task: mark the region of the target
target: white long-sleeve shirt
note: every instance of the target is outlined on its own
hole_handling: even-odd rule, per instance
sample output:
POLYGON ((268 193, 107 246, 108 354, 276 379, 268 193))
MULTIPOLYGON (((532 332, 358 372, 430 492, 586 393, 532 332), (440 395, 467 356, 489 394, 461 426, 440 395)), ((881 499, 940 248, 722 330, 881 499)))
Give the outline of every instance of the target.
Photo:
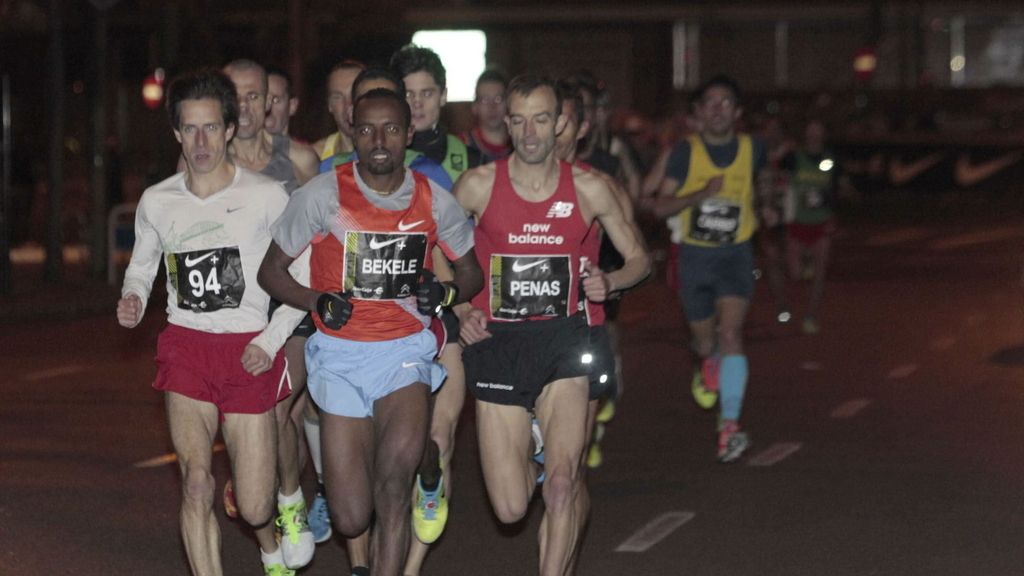
MULTIPOLYGON (((206 198, 200 198, 188 190, 184 173, 179 173, 147 189, 137 207, 135 229, 136 241, 122 287, 122 298, 135 293, 142 301, 144 311, 161 261, 165 262, 167 273, 167 320, 173 324, 209 333, 232 333, 261 332, 252 342, 273 358, 306 312, 285 305, 279 306, 268 324, 269 295, 257 284, 257 273, 271 240, 270 227, 286 207, 288 197, 283 187, 272 179, 236 166, 234 179, 228 187, 206 198)), ((309 283, 309 252, 307 248, 288 270, 303 286, 309 283)))

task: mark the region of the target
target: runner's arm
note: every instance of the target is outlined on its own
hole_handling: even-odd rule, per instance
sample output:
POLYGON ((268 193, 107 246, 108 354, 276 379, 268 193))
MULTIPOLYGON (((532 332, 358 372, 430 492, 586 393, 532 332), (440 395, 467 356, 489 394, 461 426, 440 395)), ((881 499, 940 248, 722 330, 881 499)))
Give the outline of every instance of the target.
MULTIPOLYGON (((289 272, 289 268, 296 259, 288 255, 274 240, 270 245, 259 269, 258 280, 261 287, 274 298, 298 310, 305 311, 315 310, 317 299, 320 293, 303 285, 289 272)), ((308 248, 304 253, 308 261, 308 248)))
MULTIPOLYGON (((139 299, 137 314, 133 324, 130 317, 125 317, 121 323, 127 327, 134 327, 142 320, 160 263, 163 252, 159 237, 149 220, 147 214, 147 207, 149 203, 144 196, 137 207, 135 222, 135 241, 129 265, 126 271, 121 291, 122 301, 127 300, 132 294, 139 299)), ((136 304, 125 304, 134 309, 136 304)), ((122 305, 119 301, 119 312, 122 305)))
POLYGON ((296 178, 299 185, 303 185, 319 173, 320 160, 315 151, 308 145, 292 140, 289 148, 290 158, 296 174, 296 178))
POLYGON ((607 282, 607 291, 611 293, 630 288, 647 277, 651 270, 651 260, 649 254, 644 250, 643 243, 636 225, 625 218, 623 211, 614 191, 602 178, 596 177, 592 179, 582 179, 584 186, 578 186, 578 191, 582 192, 590 212, 599 222, 618 252, 623 256, 624 264, 620 269, 604 275, 607 282))
POLYGON ((682 184, 670 176, 665 178, 656 197, 647 201, 647 205, 656 218, 665 219, 675 216, 681 211, 694 206, 717 193, 721 188, 723 179, 721 175, 709 179, 707 186, 702 189, 678 198, 675 193, 682 184))
POLYGON ((470 301, 483 287, 483 274, 479 266, 474 249, 471 248, 468 252, 453 261, 454 277, 453 283, 458 289, 458 295, 455 302, 457 304, 470 301))
MULTIPOLYGON (((256 337, 250 343, 258 346, 272 358, 274 357, 305 316, 308 310, 304 308, 294 306, 282 300, 283 304, 276 308, 266 328, 256 337)), ((298 258, 294 259, 287 267, 288 276, 301 286, 309 286, 309 259, 311 250, 308 246, 298 258)), ((277 243, 272 243, 268 251, 274 247, 277 243)), ((262 264, 260 270, 262 274, 262 264)))

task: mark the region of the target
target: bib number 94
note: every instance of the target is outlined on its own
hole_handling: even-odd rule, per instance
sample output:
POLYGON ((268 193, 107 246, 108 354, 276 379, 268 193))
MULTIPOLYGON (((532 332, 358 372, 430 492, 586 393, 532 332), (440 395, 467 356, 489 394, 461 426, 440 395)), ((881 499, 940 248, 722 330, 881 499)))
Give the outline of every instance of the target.
POLYGON ((245 284, 239 250, 237 246, 181 253, 167 255, 167 268, 171 283, 176 289, 178 307, 200 313, 211 312, 225 308, 239 308, 244 292, 245 284))

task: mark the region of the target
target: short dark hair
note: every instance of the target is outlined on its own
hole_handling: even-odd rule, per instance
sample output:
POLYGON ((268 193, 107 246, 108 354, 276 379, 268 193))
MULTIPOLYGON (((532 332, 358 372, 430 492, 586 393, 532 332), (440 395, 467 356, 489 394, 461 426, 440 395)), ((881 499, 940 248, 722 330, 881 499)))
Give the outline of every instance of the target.
POLYGON ((264 92, 268 92, 268 72, 266 68, 257 62, 253 60, 245 58, 240 58, 228 62, 224 67, 225 73, 231 69, 240 71, 255 70, 259 72, 262 76, 262 83, 264 92))
POLYGON ((410 107, 404 95, 384 88, 376 88, 369 91, 356 99, 353 105, 353 120, 360 103, 366 100, 392 100, 398 104, 403 116, 404 126, 408 127, 412 124, 410 107))
POLYGON ((554 95, 556 100, 556 104, 555 117, 561 115, 561 101, 556 84, 550 77, 532 74, 522 74, 512 79, 509 84, 507 90, 508 95, 517 94, 523 97, 527 97, 537 90, 545 87, 550 89, 554 95))
POLYGON ((358 70, 363 71, 367 66, 358 60, 350 59, 345 59, 333 64, 328 72, 328 76, 339 70, 358 70))
POLYGON ((171 125, 176 130, 180 129, 181 114, 180 103, 185 100, 213 99, 220 101, 223 120, 225 127, 238 126, 239 109, 236 90, 232 81, 221 71, 211 68, 203 68, 177 76, 169 85, 166 104, 171 125))
POLYGON ((286 87, 286 91, 290 97, 292 94, 292 81, 290 76, 284 69, 276 67, 266 67, 266 74, 269 80, 269 76, 279 76, 284 80, 286 87))
POLYGON ((731 77, 723 74, 719 74, 710 78, 698 86, 694 93, 696 103, 702 100, 708 90, 713 87, 721 87, 731 91, 738 105, 742 100, 742 93, 737 81, 731 77))
POLYGON ((393 71, 389 69, 381 67, 372 66, 365 69, 358 75, 353 83, 351 96, 354 100, 360 85, 367 81, 383 79, 392 82, 396 87, 396 91, 400 96, 404 97, 405 93, 405 88, 404 81, 393 71))
POLYGON ((571 78, 565 78, 558 81, 556 87, 556 92, 559 102, 560 109, 564 110, 564 101, 573 101, 575 108, 574 107, 577 125, 582 125, 585 118, 584 104, 579 84, 571 78))
POLYGON ((424 71, 430 75, 441 90, 446 89, 446 71, 438 55, 432 49, 418 46, 414 44, 408 44, 394 53, 390 60, 390 68, 402 78, 417 72, 424 71))
POLYGON ((488 83, 497 83, 501 85, 503 89, 507 89, 508 83, 507 77, 500 71, 494 68, 486 68, 479 76, 475 85, 475 93, 479 91, 481 84, 488 83))

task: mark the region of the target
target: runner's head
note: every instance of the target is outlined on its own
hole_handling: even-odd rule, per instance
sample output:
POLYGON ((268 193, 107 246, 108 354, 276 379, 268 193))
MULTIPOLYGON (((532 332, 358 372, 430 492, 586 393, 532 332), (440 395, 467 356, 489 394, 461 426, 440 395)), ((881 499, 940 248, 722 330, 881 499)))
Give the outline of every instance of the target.
POLYGON ((512 80, 508 89, 508 101, 509 113, 506 121, 516 156, 519 160, 529 164, 537 164, 545 162, 554 149, 556 134, 562 130, 565 120, 560 107, 554 82, 548 78, 534 75, 521 75, 512 80))
POLYGON ((817 153, 823 152, 825 148, 827 135, 827 130, 823 122, 819 119, 810 119, 805 126, 804 136, 806 149, 810 152, 817 153))
MULTIPOLYGON (((405 94, 404 84, 401 79, 395 73, 388 69, 384 68, 372 66, 361 71, 354 81, 352 87, 352 101, 358 100, 363 95, 372 90, 380 88, 390 90, 401 96, 405 94)), ((352 111, 350 107, 350 116, 352 111)))
POLYGON ((475 97, 471 110, 481 128, 488 131, 498 131, 503 127, 507 109, 507 101, 506 97, 507 81, 502 73, 493 69, 487 69, 479 77, 476 84, 475 97))
POLYGON ((575 158, 575 154, 579 141, 586 137, 589 128, 589 124, 585 117, 583 100, 578 84, 570 80, 560 80, 557 85, 558 93, 562 114, 565 118, 565 127, 556 135, 555 155, 561 160, 570 161, 575 158))
POLYGON ((261 65, 254 61, 246 59, 238 59, 230 62, 224 67, 224 72, 231 80, 235 86, 238 97, 239 111, 239 119, 236 137, 242 140, 248 140, 256 137, 263 130, 266 116, 268 103, 267 99, 268 85, 267 73, 261 65))
POLYGON ((402 96, 405 94, 405 87, 401 78, 390 69, 378 67, 369 67, 362 71, 356 78, 352 87, 352 97, 354 101, 364 94, 374 89, 383 88, 390 90, 402 96))
POLYGON ((438 55, 431 49, 410 44, 405 46, 392 55, 389 66, 405 82, 406 94, 413 116, 413 124, 416 131, 432 130, 439 123, 442 107, 447 103, 446 79, 446 71, 438 55))
POLYGON ((726 75, 718 75, 711 78, 698 87, 696 91, 696 98, 695 109, 702 126, 703 134, 717 138, 730 138, 734 132, 736 124, 742 114, 740 89, 736 81, 726 75))
POLYGON ((287 73, 279 69, 268 69, 267 73, 268 79, 268 98, 269 104, 264 126, 272 134, 287 134, 290 118, 296 113, 299 103, 299 99, 291 94, 291 81, 287 73))
POLYGON ((384 88, 376 88, 360 96, 354 103, 353 142, 360 164, 374 176, 385 176, 403 170, 405 150, 412 138, 410 108, 405 99, 394 91, 384 88))
POLYGON ((569 82, 576 86, 583 104, 584 119, 592 127, 596 120, 595 116, 596 112, 599 89, 597 79, 587 70, 581 70, 568 78, 569 82))
POLYGON ((352 90, 353 84, 356 78, 366 66, 354 60, 344 60, 334 65, 329 73, 327 81, 327 95, 328 111, 332 116, 339 131, 348 137, 352 136, 351 118, 352 90))
POLYGON ((224 163, 227 146, 237 127, 239 110, 235 87, 223 73, 212 69, 203 69, 179 76, 171 82, 168 92, 167 107, 175 136, 182 146, 182 154, 191 173, 200 174, 212 172, 224 163))

